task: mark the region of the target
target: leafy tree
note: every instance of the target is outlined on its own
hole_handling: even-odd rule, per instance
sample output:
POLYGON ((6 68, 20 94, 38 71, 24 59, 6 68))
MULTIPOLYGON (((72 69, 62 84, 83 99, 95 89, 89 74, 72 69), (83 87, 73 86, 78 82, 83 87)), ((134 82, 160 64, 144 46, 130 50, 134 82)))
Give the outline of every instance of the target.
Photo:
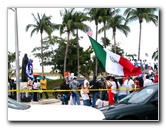
POLYGON ((113 52, 115 48, 113 47, 116 47, 116 50, 117 52, 115 53, 121 56, 125 55, 124 54, 124 49, 123 49, 119 47, 119 43, 116 43, 116 46, 114 45, 112 45, 111 50, 113 52))
MULTIPOLYGON (((43 47, 44 51, 43 56, 44 54, 44 65, 51 66, 52 66, 52 71, 53 73, 57 73, 57 70, 63 77, 63 73, 64 65, 63 67, 64 58, 63 60, 65 52, 62 52, 66 50, 66 45, 65 42, 67 41, 62 38, 58 37, 52 37, 55 39, 52 39, 53 42, 58 44, 58 48, 54 48, 53 46, 55 45, 49 43, 45 37, 45 41, 43 43, 43 47)), ((66 67, 67 65, 67 70, 69 70, 75 74, 76 76, 77 74, 77 67, 76 69, 77 63, 77 38, 75 38, 70 40, 69 49, 68 53, 66 67)), ((84 76, 89 75, 91 72, 91 65, 92 61, 90 55, 92 52, 92 48, 89 48, 86 50, 84 52, 82 47, 79 47, 80 59, 80 74, 82 74, 84 76)), ((40 47, 36 47, 32 52, 36 52, 34 55, 35 57, 39 57, 39 59, 41 55, 40 51, 38 54, 37 51, 41 50, 40 49, 40 47)))
POLYGON ((105 40, 105 45, 108 46, 111 44, 109 39, 107 38, 103 38, 102 36, 101 41, 102 43, 103 41, 103 45, 105 40))
MULTIPOLYGON (((55 49, 54 53, 55 53, 51 61, 53 66, 53 69, 56 70, 58 69, 63 76, 63 69, 64 69, 63 62, 63 60, 64 62, 63 57, 65 53, 61 51, 65 51, 65 45, 66 45, 62 39, 60 42, 59 40, 59 45, 57 49, 55 49)), ((66 67, 67 65, 67 70, 69 70, 75 74, 78 75, 77 72, 77 49, 76 51, 77 47, 77 42, 76 44, 75 40, 71 40, 70 42, 71 42, 69 46, 69 50, 68 53, 66 67)), ((84 76, 88 74, 90 74, 91 70, 90 66, 91 62, 91 59, 90 54, 92 53, 92 49, 90 48, 89 48, 86 50, 84 52, 82 47, 79 47, 80 59, 80 74, 82 74, 84 76)))
POLYGON ((10 78, 14 75, 15 71, 15 70, 11 68, 13 67, 12 64, 14 61, 15 63, 16 56, 15 52, 13 53, 12 53, 8 51, 8 78, 10 78))
POLYGON ((128 54, 126 53, 125 57, 126 55, 129 59, 130 57, 130 60, 135 60, 135 57, 138 55, 134 54, 128 54))
POLYGON ((138 53, 138 60, 140 60, 140 56, 141 40, 142 27, 142 23, 144 20, 148 23, 149 22, 153 22, 157 27, 158 23, 158 16, 154 14, 156 12, 157 8, 127 8, 124 13, 125 16, 126 14, 126 23, 131 22, 137 20, 139 21, 140 28, 139 37, 138 53))
POLYGON ((44 75, 44 71, 43 60, 43 32, 46 32, 50 38, 51 36, 51 34, 53 30, 53 25, 50 20, 51 20, 51 16, 47 16, 44 14, 40 16, 38 12, 37 14, 37 18, 33 13, 32 15, 35 20, 35 24, 28 24, 26 27, 26 31, 30 30, 29 29, 29 28, 33 28, 31 32, 31 38, 34 33, 34 32, 38 32, 36 33, 40 32, 41 40, 41 57, 42 63, 41 61, 42 69, 42 75, 44 75))
MULTIPOLYGON (((55 50, 54 46, 56 42, 55 39, 56 38, 57 40, 57 37, 51 37, 51 41, 50 42, 50 38, 47 37, 43 39, 43 47, 42 45, 43 49, 43 65, 49 65, 49 63, 51 59, 54 54, 53 51, 55 50)), ((41 52, 37 52, 40 51, 41 51, 41 47, 40 46, 38 47, 33 48, 32 52, 35 57, 41 59, 41 52)), ((42 65, 42 63, 39 64, 42 65)))

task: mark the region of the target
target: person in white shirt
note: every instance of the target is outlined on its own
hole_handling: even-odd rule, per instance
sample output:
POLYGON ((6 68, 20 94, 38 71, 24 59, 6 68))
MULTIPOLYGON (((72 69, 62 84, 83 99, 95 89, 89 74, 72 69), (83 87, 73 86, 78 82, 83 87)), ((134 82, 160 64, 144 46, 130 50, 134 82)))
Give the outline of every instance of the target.
POLYGON ((146 75, 146 79, 144 81, 144 87, 148 86, 153 84, 152 80, 149 79, 149 75, 146 75))
POLYGON ((125 97, 127 96, 128 88, 128 86, 123 83, 123 79, 118 79, 119 90, 118 93, 118 100, 120 100, 125 97))
POLYGON ((101 100, 99 95, 97 95, 97 98, 95 106, 96 104, 96 108, 99 108, 103 107, 103 101, 101 100))
POLYGON ((128 94, 130 94, 131 93, 133 89, 132 89, 134 86, 134 82, 131 78, 131 76, 126 76, 127 79, 124 81, 124 84, 127 85, 128 89, 128 94))
POLYGON ((89 90, 90 86, 90 82, 89 84, 90 77, 88 76, 87 75, 84 81, 84 88, 88 88, 89 90))
MULTIPOLYGON (((88 76, 86 76, 83 84, 84 89, 85 89, 89 90, 90 88, 90 81, 89 83, 90 77, 88 76)), ((90 93, 88 93, 89 98, 90 106, 92 105, 90 93)))
POLYGON ((89 94, 89 91, 86 87, 85 89, 83 83, 81 86, 80 94, 82 98, 83 102, 83 105, 88 106, 90 106, 90 102, 88 92, 89 94))

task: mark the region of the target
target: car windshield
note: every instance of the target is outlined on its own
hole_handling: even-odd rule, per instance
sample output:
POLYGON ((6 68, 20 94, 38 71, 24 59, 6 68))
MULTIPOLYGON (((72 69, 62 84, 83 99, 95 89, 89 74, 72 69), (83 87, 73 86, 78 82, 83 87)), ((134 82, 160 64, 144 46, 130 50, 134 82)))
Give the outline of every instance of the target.
POLYGON ((8 108, 16 109, 23 110, 27 109, 31 107, 30 105, 24 104, 15 100, 13 100, 13 99, 8 97, 8 108))
POLYGON ((123 103, 121 104, 125 103, 128 103, 129 99, 138 92, 133 92, 131 93, 119 101, 118 103, 123 103))
POLYGON ((154 88, 145 88, 140 91, 136 93, 129 99, 128 103, 142 103, 143 102, 157 90, 154 88))

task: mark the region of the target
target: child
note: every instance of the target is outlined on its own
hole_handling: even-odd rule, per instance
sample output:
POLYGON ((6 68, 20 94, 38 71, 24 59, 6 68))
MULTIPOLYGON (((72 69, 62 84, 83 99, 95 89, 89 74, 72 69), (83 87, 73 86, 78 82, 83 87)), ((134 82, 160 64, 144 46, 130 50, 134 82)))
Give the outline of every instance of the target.
POLYGON ((103 107, 103 103, 99 96, 100 95, 97 95, 96 108, 100 108, 103 107))

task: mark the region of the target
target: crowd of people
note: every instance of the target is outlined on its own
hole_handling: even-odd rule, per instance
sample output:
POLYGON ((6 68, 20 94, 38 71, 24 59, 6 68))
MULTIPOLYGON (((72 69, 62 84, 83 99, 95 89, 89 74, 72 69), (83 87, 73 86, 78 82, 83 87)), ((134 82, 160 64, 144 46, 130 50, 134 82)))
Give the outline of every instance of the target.
MULTIPOLYGON (((29 93, 23 92, 20 93, 20 97, 21 101, 25 101, 23 102, 30 101, 38 101, 39 99, 43 99, 43 93, 45 94, 46 99, 49 99, 49 97, 48 93, 44 91, 44 92, 38 92, 34 90, 47 90, 47 81, 45 77, 46 76, 42 76, 42 77, 41 81, 39 78, 38 80, 36 76, 34 79, 35 80, 32 80, 28 78, 27 86, 26 89, 29 90, 33 90, 33 92, 27 92, 29 93)), ((16 82, 15 84, 14 79, 9 79, 8 86, 8 90, 16 90, 16 82)), ((12 91, 14 92, 8 92, 8 96, 16 100, 16 91, 12 91)))
POLYGON ((70 76, 70 72, 68 72, 68 75, 65 75, 64 83, 61 85, 63 85, 61 89, 67 90, 71 90, 66 93, 63 94, 63 98, 61 98, 62 102, 62 104, 66 104, 80 105, 80 98, 82 98, 83 104, 87 106, 91 106, 95 108, 102 107, 103 105, 103 101, 108 101, 108 105, 113 105, 117 103, 123 98, 125 97, 134 91, 140 90, 142 88, 153 84, 158 82, 158 71, 154 70, 150 67, 148 67, 146 71, 141 74, 137 76, 130 76, 118 77, 107 73, 106 77, 102 77, 99 81, 95 75, 91 81, 89 76, 86 76, 83 84, 79 84, 79 83, 76 76, 72 77, 70 76))
MULTIPOLYGON (((111 75, 112 74, 107 73, 106 76, 101 78, 102 79, 97 79, 97 75, 96 77, 95 75, 91 81, 89 76, 86 76, 84 81, 83 83, 79 83, 76 76, 72 75, 69 70, 64 73, 64 80, 60 86, 61 93, 61 97, 60 97, 62 106, 63 105, 69 105, 67 104, 76 105, 80 105, 80 99, 82 99, 83 103, 83 105, 87 106, 91 106, 95 108, 99 108, 103 106, 103 101, 108 101, 109 106, 110 105, 114 105, 120 100, 128 95, 134 91, 136 91, 142 88, 158 82, 158 65, 154 65, 154 68, 153 68, 146 63, 143 64, 141 60, 136 62, 136 59, 133 63, 133 65, 138 66, 142 69, 143 73, 138 76, 127 76, 119 77, 111 75)), ((47 81, 45 77, 46 76, 42 76, 42 79, 40 80, 35 77, 32 81, 29 77, 27 83, 27 89, 38 90, 47 90, 47 81)), ((42 92, 35 92, 35 91, 29 93, 30 100, 37 101, 43 98, 43 92, 45 95, 46 99, 49 99, 49 95, 46 91, 42 92)), ((12 79, 9 79, 8 84, 8 89, 11 90, 16 89, 16 85, 12 79)), ((23 59, 23 70, 24 74, 26 74, 26 66, 28 62, 28 58, 26 53, 23 59)), ((14 99, 16 99, 16 92, 9 92, 8 95, 14 99)), ((23 82, 27 80, 26 76, 27 75, 22 75, 23 82)), ((25 98, 26 97, 25 93, 21 93, 21 98, 25 98)))

